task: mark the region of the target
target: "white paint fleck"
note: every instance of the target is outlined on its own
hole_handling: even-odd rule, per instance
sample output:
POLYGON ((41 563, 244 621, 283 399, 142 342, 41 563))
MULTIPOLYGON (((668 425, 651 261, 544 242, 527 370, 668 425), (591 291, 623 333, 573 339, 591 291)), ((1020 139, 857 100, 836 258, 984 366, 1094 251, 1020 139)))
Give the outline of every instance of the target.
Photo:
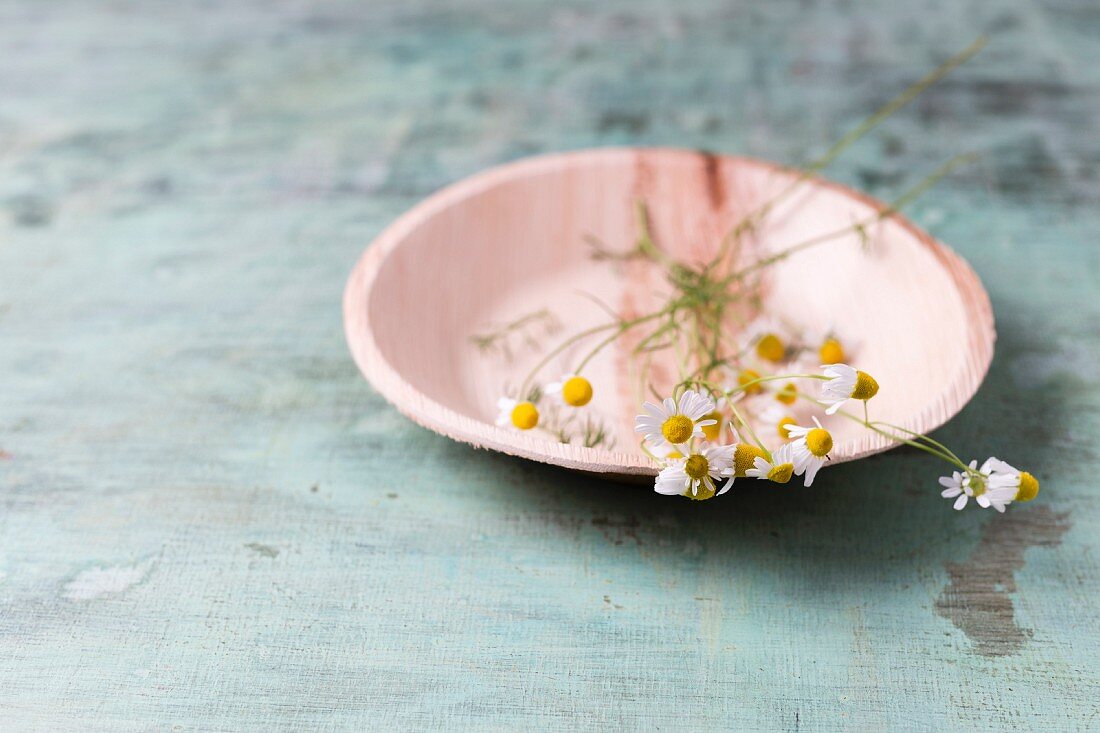
POLYGON ((141 582, 152 568, 154 560, 150 559, 131 566, 96 567, 83 570, 64 586, 63 597, 72 600, 87 600, 110 594, 120 593, 141 582))

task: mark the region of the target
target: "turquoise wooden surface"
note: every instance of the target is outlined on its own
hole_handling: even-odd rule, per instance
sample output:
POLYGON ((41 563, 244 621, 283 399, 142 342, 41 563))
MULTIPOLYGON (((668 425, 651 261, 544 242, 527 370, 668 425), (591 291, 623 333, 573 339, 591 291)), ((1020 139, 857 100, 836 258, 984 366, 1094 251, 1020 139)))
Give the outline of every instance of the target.
POLYGON ((0 3, 0 722, 2 730, 710 730, 1098 730, 1100 386, 1100 12, 1090 0, 890 3, 516 2, 47 3, 5 1, 0 3), (484 167, 534 152, 623 143, 695 146, 798 162, 820 151, 866 113, 982 31, 993 41, 980 57, 862 143, 830 175, 886 197, 955 152, 980 151, 982 161, 929 193, 912 216, 968 257, 989 287, 1001 336, 989 379, 972 404, 938 435, 978 458, 993 452, 1043 477, 1041 499, 1001 516, 955 512, 937 494, 935 463, 905 450, 826 471, 811 490, 743 489, 726 501, 694 504, 456 445, 403 420, 361 381, 343 343, 339 304, 345 274, 373 234, 431 190, 484 167))

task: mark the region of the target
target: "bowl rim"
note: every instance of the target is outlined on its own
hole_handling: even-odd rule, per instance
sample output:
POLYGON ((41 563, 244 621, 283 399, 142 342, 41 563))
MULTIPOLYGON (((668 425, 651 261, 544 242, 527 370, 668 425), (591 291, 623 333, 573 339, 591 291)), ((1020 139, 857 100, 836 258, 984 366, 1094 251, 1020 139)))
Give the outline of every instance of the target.
MULTIPOLYGON (((472 195, 517 178, 554 171, 583 158, 586 164, 631 161, 640 154, 653 158, 696 160, 702 156, 783 175, 800 175, 798 169, 747 156, 718 154, 685 148, 620 146, 589 148, 526 157, 487 169, 440 188, 409 209, 377 235, 358 258, 346 282, 343 297, 344 332, 351 353, 363 376, 396 409, 417 424, 460 442, 571 469, 621 476, 655 475, 658 469, 643 455, 552 442, 474 419, 442 405, 404 380, 378 347, 370 327, 369 303, 373 286, 384 262, 412 230, 426 219, 472 195)), ((915 432, 929 433, 955 416, 975 394, 991 365, 996 337, 992 307, 987 293, 976 273, 963 258, 896 211, 888 217, 931 252, 956 285, 967 317, 967 360, 959 378, 944 387, 940 396, 902 426, 915 432)), ((835 448, 833 464, 854 460, 897 447, 898 443, 872 433, 861 439, 846 441, 835 448)), ((886 204, 865 193, 815 175, 807 177, 807 184, 831 190, 874 208, 884 208, 886 204)))

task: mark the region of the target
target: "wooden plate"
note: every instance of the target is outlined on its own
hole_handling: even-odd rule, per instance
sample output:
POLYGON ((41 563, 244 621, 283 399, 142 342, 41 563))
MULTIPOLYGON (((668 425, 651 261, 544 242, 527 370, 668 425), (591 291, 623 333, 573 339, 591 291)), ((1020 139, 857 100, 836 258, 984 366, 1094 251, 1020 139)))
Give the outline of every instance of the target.
MULTIPOLYGON (((638 408, 626 346, 608 349, 587 372, 597 389, 590 407, 613 425, 613 450, 562 444, 544 433, 496 427, 496 402, 506 384, 516 385, 541 354, 521 337, 510 346, 513 358, 481 352, 470 337, 525 313, 548 308, 564 328, 557 337, 535 334, 545 347, 567 334, 608 321, 608 315, 579 291, 595 294, 623 314, 638 312, 662 285, 653 268, 592 261, 588 238, 597 237, 611 247, 629 249, 637 235, 633 206, 639 198, 648 204, 655 238, 678 258, 690 261, 706 258, 729 227, 794 180, 794 172, 762 161, 671 149, 598 149, 526 159, 488 170, 441 190, 402 216, 372 242, 351 272, 344 295, 345 331, 354 359, 370 383, 404 414, 421 425, 459 441, 573 469, 622 476, 656 473, 652 464, 638 448, 631 424, 638 408)), ((814 330, 855 334, 861 343, 854 365, 875 375, 882 389, 871 405, 874 417, 927 433, 954 416, 976 391, 991 362, 995 333, 989 299, 979 279, 963 259, 897 214, 869 228, 865 240, 852 233, 798 254, 769 269, 763 311, 814 330)), ((784 199, 753 237, 754 257, 873 216, 884 204, 843 186, 815 178, 784 199)), ((831 423, 835 438, 833 462, 852 460, 892 447, 892 443, 847 420, 831 423)), ((556 380, 573 363, 562 359, 543 372, 544 381, 556 380)))

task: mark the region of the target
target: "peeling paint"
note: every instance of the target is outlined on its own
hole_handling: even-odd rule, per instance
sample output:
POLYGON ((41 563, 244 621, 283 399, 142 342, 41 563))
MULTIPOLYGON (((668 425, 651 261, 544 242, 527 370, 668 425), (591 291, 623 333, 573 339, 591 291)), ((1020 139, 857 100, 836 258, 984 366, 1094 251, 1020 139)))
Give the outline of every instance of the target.
POLYGON ((936 602, 936 612, 964 632, 974 645, 974 651, 984 656, 996 657, 1010 655, 1020 651, 1033 634, 1032 630, 1020 627, 1016 620, 1012 594, 1016 592, 1015 573, 1023 567, 1025 551, 1033 547, 1055 547, 1061 544, 1062 538, 1071 525, 1067 513, 1054 513, 1046 504, 1032 507, 1011 509, 1002 517, 995 517, 984 526, 978 544, 965 561, 945 563, 949 581, 936 602))
POLYGON ((641 524, 639 519, 635 516, 618 517, 602 516, 592 517, 591 524, 602 532, 606 539, 616 545, 622 545, 625 538, 631 538, 638 546, 643 545, 638 536, 637 531, 641 524))
POLYGON ((244 545, 247 548, 258 554, 268 558, 273 558, 277 557, 280 551, 276 548, 272 546, 255 542, 251 542, 244 545))
POLYGON ((154 565, 153 560, 149 559, 134 565, 124 566, 93 567, 80 572, 72 580, 65 584, 62 594, 65 598, 72 600, 90 600, 103 596, 121 593, 143 581, 154 565))

